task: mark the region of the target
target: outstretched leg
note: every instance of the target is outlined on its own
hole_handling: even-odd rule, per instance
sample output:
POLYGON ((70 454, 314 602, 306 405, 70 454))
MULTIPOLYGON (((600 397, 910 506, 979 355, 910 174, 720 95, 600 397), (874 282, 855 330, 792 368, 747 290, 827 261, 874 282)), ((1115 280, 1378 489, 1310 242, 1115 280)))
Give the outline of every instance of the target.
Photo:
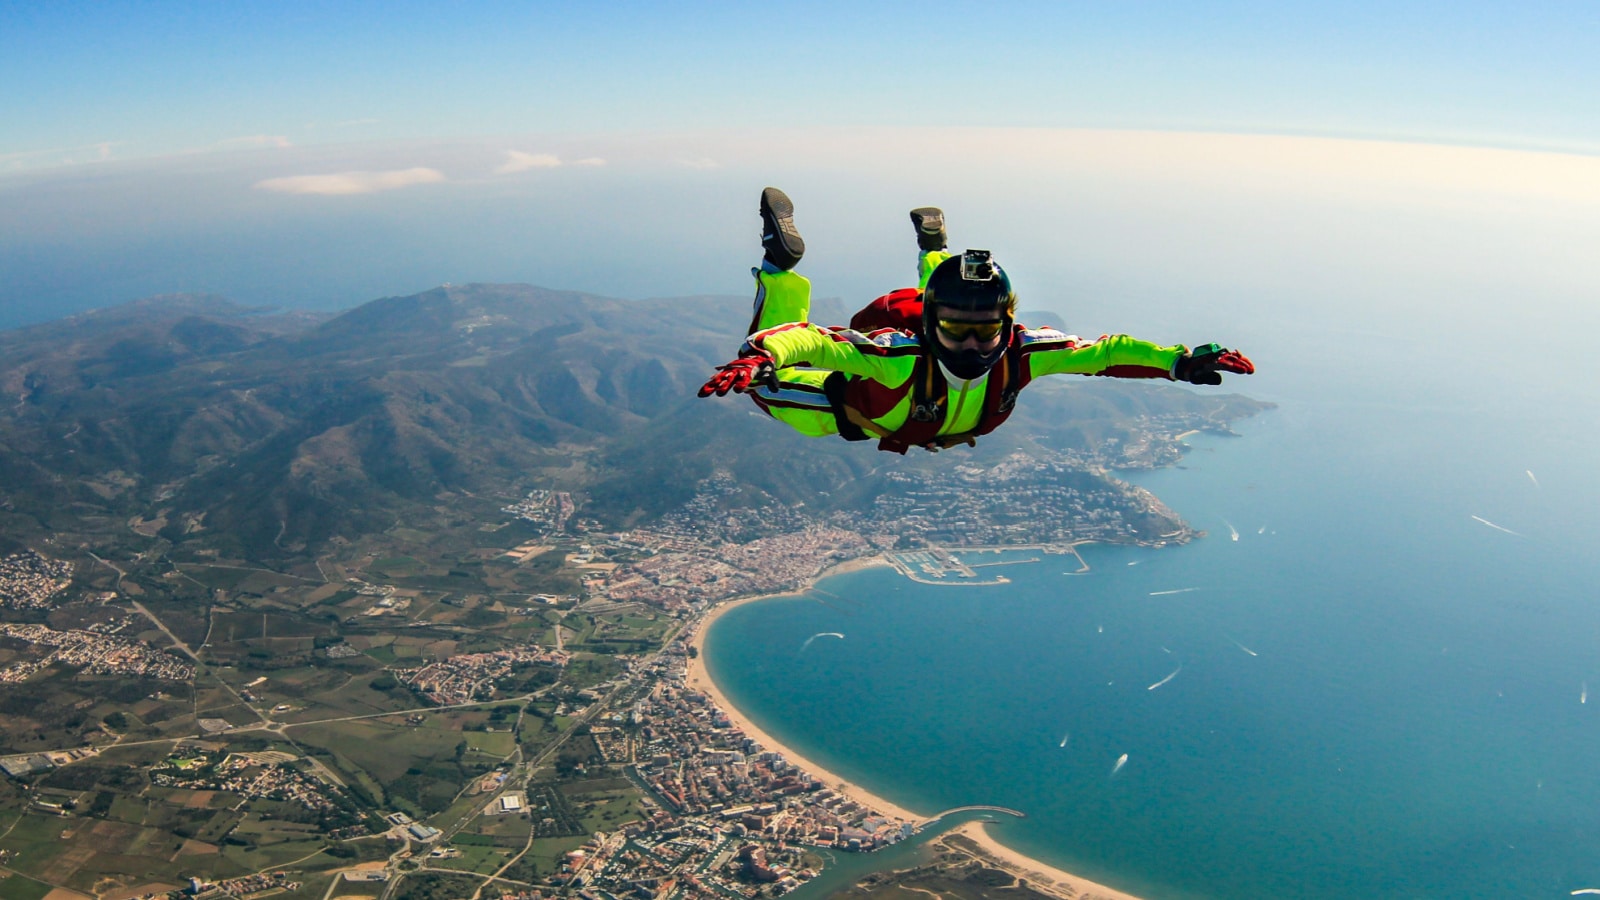
MULTIPOLYGON (((804 243, 793 223, 793 204, 780 189, 769 187, 762 192, 760 207, 764 256, 762 265, 752 270, 757 285, 749 334, 787 323, 808 321, 811 286, 809 280, 793 271, 804 253, 804 243)), ((789 367, 777 371, 778 388, 762 387, 747 394, 763 411, 808 437, 837 434, 837 423, 822 386, 829 372, 807 368, 789 367)))
POLYGON ((807 278, 791 271, 769 271, 765 265, 751 270, 756 280, 756 291, 753 306, 753 316, 747 333, 751 334, 783 324, 808 321, 811 284, 807 278))
POLYGON ((947 250, 947 238, 942 209, 935 207, 921 207, 910 211, 910 216, 916 230, 919 248, 918 271, 918 289, 925 288, 933 270, 952 255, 947 250))
POLYGON ((806 278, 792 271, 804 254, 805 245, 793 221, 793 206, 787 195, 777 188, 769 187, 762 192, 760 206, 764 255, 762 265, 751 271, 757 282, 752 319, 747 334, 786 323, 807 321, 809 314, 810 284, 806 278))

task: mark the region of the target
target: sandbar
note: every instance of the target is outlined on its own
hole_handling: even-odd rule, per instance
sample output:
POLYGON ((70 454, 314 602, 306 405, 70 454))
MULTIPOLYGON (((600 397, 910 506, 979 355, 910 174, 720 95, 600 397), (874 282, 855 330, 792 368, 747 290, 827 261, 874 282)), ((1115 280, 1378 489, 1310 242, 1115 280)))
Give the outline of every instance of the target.
POLYGON ((964 836, 979 845, 988 863, 1009 873, 1026 879, 1030 886, 1044 893, 1081 900, 1141 900, 1137 896, 1118 890, 1045 864, 1002 845, 989 834, 985 822, 973 821, 964 824, 948 833, 964 836))

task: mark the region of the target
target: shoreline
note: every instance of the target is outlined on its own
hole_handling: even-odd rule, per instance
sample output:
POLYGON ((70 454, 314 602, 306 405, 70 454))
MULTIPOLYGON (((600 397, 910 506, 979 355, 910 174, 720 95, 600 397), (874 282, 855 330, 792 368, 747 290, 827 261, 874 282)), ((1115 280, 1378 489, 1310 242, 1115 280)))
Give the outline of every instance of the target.
POLYGON ((1041 892, 1067 898, 1093 898, 1097 900, 1142 900, 1138 896, 1121 891, 1041 862, 1000 844, 989 832, 984 821, 972 821, 964 824, 940 836, 939 841, 946 841, 952 836, 963 836, 978 846, 979 852, 974 855, 982 861, 1017 877, 1027 879, 1029 886, 1041 892))
MULTIPOLYGON (((853 801, 889 817, 923 826, 933 821, 932 815, 920 815, 888 800, 801 755, 758 726, 723 693, 709 674, 703 640, 713 624, 726 612, 738 606, 779 597, 798 597, 824 578, 880 567, 900 568, 887 559, 887 553, 875 553, 832 566, 792 588, 783 591, 745 597, 718 603, 702 615, 689 642, 696 652, 686 660, 685 686, 706 693, 733 725, 767 749, 782 754, 784 759, 853 801)), ((954 834, 964 836, 979 846, 981 855, 995 866, 1035 884, 1043 892, 1066 898, 1092 896, 1099 900, 1142 900, 1137 896, 1117 890, 1044 863, 1002 845, 987 832, 983 822, 969 822, 945 832, 936 839, 942 842, 954 834)), ((997 547, 984 549, 1030 549, 997 547)))
POLYGON ((823 578, 889 565, 879 553, 850 560, 829 568, 793 588, 784 591, 741 598, 722 602, 708 610, 700 619, 690 642, 695 651, 686 661, 685 686, 705 693, 739 730, 762 745, 763 749, 781 753, 787 762, 798 767, 847 798, 890 817, 915 824, 926 822, 931 816, 917 814, 845 779, 779 741, 758 726, 726 697, 710 676, 705 660, 704 637, 717 619, 733 608, 766 599, 800 596, 823 578))

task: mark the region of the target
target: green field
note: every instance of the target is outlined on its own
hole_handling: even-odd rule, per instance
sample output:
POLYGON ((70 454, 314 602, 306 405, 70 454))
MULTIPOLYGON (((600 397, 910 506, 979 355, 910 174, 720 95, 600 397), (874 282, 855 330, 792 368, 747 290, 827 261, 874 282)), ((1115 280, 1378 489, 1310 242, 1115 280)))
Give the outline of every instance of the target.
POLYGON ((370 576, 397 578, 409 577, 423 571, 427 568, 426 564, 419 560, 408 556, 391 556, 376 560, 368 566, 367 571, 370 576))
POLYGON ((0 900, 40 900, 53 889, 52 886, 29 878, 23 875, 13 873, 0 880, 0 900))
POLYGON ((431 865, 441 868, 487 875, 495 873, 516 851, 506 848, 498 848, 491 846, 461 845, 455 845, 461 852, 461 856, 454 859, 434 860, 431 865))
POLYGON ((508 756, 514 751, 516 743, 515 736, 508 731, 491 733, 479 732, 466 732, 464 736, 472 750, 497 758, 502 759, 508 756))
POLYGON ((308 722, 344 716, 394 712, 419 707, 423 703, 408 690, 398 686, 392 690, 375 689, 371 684, 383 673, 374 665, 367 669, 365 663, 362 668, 319 668, 307 683, 299 686, 285 685, 275 692, 270 684, 262 687, 270 690, 262 696, 271 698, 269 707, 281 702, 292 705, 292 710, 272 713, 274 718, 286 722, 308 722))
POLYGON ((303 865, 315 865, 317 859, 321 859, 321 865, 328 865, 332 860, 318 853, 327 845, 322 839, 284 841, 252 848, 224 845, 221 856, 246 871, 259 871, 276 867, 309 857, 303 865))
MULTIPOLYGON (((107 820, 27 816, 0 843, 0 847, 12 851, 7 867, 37 879, 81 891, 90 891, 103 877, 123 875, 149 881, 183 884, 183 871, 193 871, 199 856, 184 852, 185 841, 163 829, 107 820)), ((211 856, 205 868, 219 878, 243 873, 243 869, 236 863, 211 856)))
MULTIPOLYGON (((182 885, 192 873, 213 880, 290 864, 304 884, 284 900, 321 900, 331 884, 325 871, 358 858, 379 859, 393 850, 379 838, 349 841, 330 857, 321 831, 329 821, 297 804, 203 789, 208 764, 232 752, 306 753, 331 768, 364 811, 402 811, 435 824, 470 822, 461 834, 464 857, 429 864, 487 875, 521 850, 536 823, 523 816, 481 816, 492 795, 462 789, 518 753, 520 700, 460 709, 431 709, 387 670, 550 637, 551 611, 515 616, 531 592, 576 593, 577 584, 557 548, 522 566, 500 558, 497 547, 524 530, 514 526, 488 536, 475 531, 479 520, 461 517, 466 536, 430 531, 426 521, 380 535, 358 535, 346 549, 319 558, 273 561, 296 575, 268 571, 233 548, 211 555, 192 543, 174 547, 160 538, 139 538, 138 553, 99 546, 96 552, 130 572, 122 586, 203 656, 193 685, 50 670, 0 700, 0 741, 22 751, 76 745, 101 728, 125 736, 125 745, 33 778, 34 798, 68 806, 66 818, 26 812, 22 785, 0 783, 0 848, 7 851, 0 898, 41 899, 55 884, 91 895, 152 882, 182 885), (400 616, 360 616, 378 598, 356 594, 346 575, 396 587, 411 604, 400 616), (196 717, 226 719, 236 730, 199 737, 196 717), (175 785, 154 785, 152 767, 181 776, 175 785), (344 642, 361 655, 342 658, 323 652, 344 642), (281 736, 260 728, 264 716, 288 729, 281 736)), ((657 640, 665 628, 648 615, 618 614, 573 622, 601 651, 581 654, 571 672, 520 667, 503 686, 510 697, 547 687, 558 679, 581 688, 621 672, 611 655, 639 641, 657 640)), ((124 603, 73 605, 50 614, 58 628, 130 620, 126 632, 165 646, 169 639, 124 603)), ((629 792, 592 784, 572 796, 572 819, 613 825, 631 813, 629 792)), ((553 721, 554 701, 522 720, 522 753, 557 739, 573 720, 553 721)), ((584 842, 577 836, 542 840, 529 865, 549 873, 557 856, 584 842)), ((394 900, 450 890, 451 881, 413 875, 394 900)), ((579 734, 560 758, 592 761, 593 740, 579 734)), ((0 647, 0 665, 27 659, 27 648, 0 647)), ((92 566, 82 584, 114 585, 114 577, 92 566)), ((112 518, 106 526, 123 534, 126 520, 112 518)))
POLYGON ((424 727, 391 724, 392 720, 364 720, 315 724, 295 729, 296 738, 308 748, 323 748, 332 754, 344 778, 367 785, 380 785, 389 803, 420 819, 450 806, 462 786, 472 774, 492 768, 493 758, 477 764, 467 752, 470 748, 460 730, 451 730, 447 721, 430 714, 424 727))
POLYGON ((629 779, 617 777, 568 782, 560 786, 560 792, 566 796, 588 831, 612 831, 620 824, 638 817, 638 802, 643 794, 629 779))
POLYGON ((452 900, 471 896, 482 880, 478 878, 462 875, 430 873, 417 873, 406 877, 391 896, 393 900, 452 900))

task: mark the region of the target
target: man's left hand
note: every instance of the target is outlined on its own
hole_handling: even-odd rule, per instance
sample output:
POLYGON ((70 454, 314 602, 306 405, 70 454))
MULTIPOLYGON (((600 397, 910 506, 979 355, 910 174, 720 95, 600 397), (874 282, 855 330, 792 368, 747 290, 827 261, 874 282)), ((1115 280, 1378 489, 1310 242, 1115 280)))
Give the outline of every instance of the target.
POLYGON ((1223 381, 1220 373, 1225 372, 1235 374, 1253 374, 1255 370, 1253 363, 1240 352, 1222 347, 1214 342, 1193 349, 1177 360, 1173 373, 1174 379, 1198 385, 1220 385, 1223 381))

